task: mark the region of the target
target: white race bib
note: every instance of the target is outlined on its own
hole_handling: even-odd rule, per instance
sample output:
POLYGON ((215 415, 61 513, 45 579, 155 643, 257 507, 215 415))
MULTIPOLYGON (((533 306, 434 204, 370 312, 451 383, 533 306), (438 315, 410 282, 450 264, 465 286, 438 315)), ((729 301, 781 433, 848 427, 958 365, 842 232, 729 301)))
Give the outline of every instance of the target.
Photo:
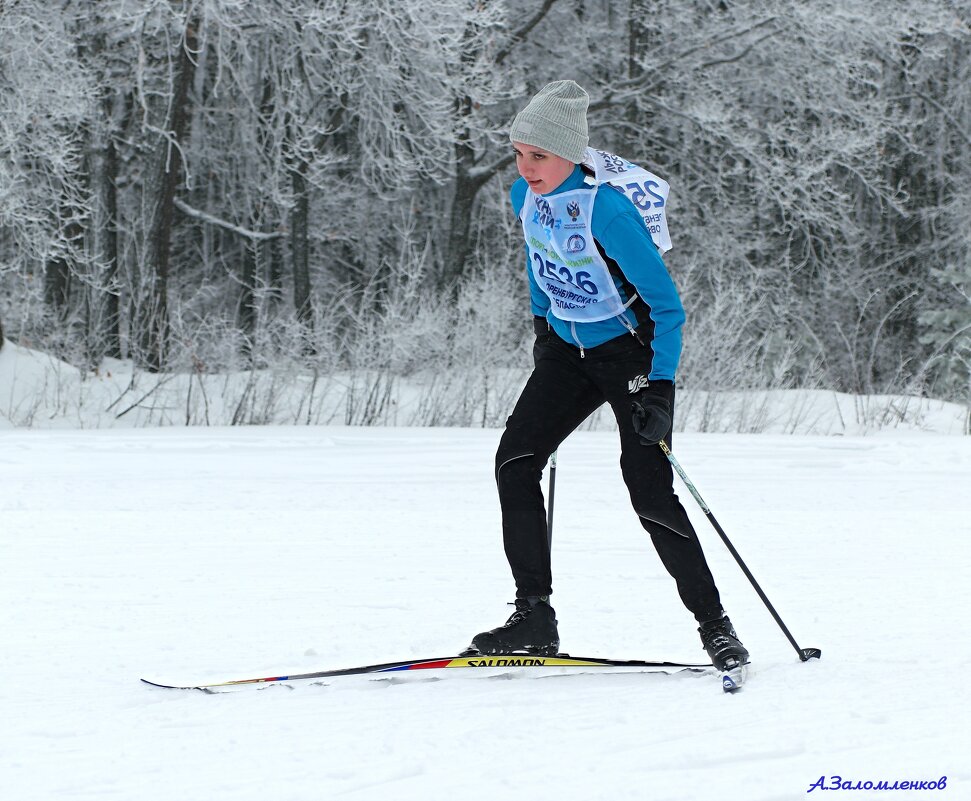
POLYGON ((537 195, 528 188, 521 216, 531 271, 537 285, 550 299, 552 313, 559 319, 577 322, 595 322, 619 316, 627 308, 615 285, 606 263, 600 255, 590 227, 597 191, 612 191, 584 188, 547 196, 537 195))
POLYGON ((622 191, 639 211, 655 244, 662 254, 671 249, 672 245, 665 214, 670 186, 665 180, 646 170, 616 155, 606 151, 587 148, 584 164, 594 170, 597 184, 606 183, 622 191))

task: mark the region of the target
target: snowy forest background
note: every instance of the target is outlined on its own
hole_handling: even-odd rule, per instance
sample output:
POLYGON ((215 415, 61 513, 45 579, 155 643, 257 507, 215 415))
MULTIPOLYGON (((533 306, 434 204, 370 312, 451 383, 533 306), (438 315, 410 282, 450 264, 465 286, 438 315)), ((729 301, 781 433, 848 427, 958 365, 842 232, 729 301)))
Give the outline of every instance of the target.
MULTIPOLYGON (((223 423, 275 420, 270 406, 298 382, 307 423, 321 383, 342 375, 345 423, 380 422, 402 381, 423 386, 425 409, 406 423, 501 425, 527 366, 532 336, 520 236, 506 196, 516 171, 504 131, 526 99, 550 79, 574 78, 591 93, 591 144, 619 153, 665 177, 673 185, 668 213, 675 247, 665 258, 689 313, 679 384, 693 392, 819 388, 864 396, 895 394, 971 402, 971 6, 950 0, 494 0, 259 0, 0 0, 0 329, 12 346, 42 351, 93 377, 132 365, 127 391, 141 381, 145 396, 177 376, 183 391, 204 398, 205 417, 185 398, 186 422, 207 422, 219 375, 247 376, 223 423)), ((140 389, 116 408, 140 403, 140 389)))

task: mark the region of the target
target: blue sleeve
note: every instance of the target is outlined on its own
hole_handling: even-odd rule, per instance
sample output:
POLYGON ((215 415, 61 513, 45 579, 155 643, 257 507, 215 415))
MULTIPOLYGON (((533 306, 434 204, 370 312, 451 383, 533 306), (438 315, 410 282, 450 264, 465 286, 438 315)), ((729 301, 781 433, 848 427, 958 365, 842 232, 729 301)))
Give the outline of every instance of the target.
MULTIPOLYGON (((682 343, 681 330, 685 320, 685 314, 675 285, 641 217, 627 198, 611 190, 603 189, 597 194, 606 194, 609 200, 605 199, 614 212, 603 215, 604 227, 595 226, 595 237, 609 257, 614 260, 649 308, 653 328, 651 345, 653 356, 649 379, 674 380, 680 357, 682 343)), ((594 220, 600 212, 599 203, 594 220)))
MULTIPOLYGON (((526 257, 526 271, 529 282, 532 315, 546 318, 551 304, 549 297, 541 291, 536 282, 529 261, 528 248, 524 246, 526 257)), ((515 213, 518 220, 525 200, 527 185, 524 179, 520 178, 512 186, 510 190, 510 198, 515 213)))
POLYGON ((531 305, 531 311, 533 316, 547 318, 551 305, 550 298, 541 290, 537 284, 529 260, 528 251, 527 249, 526 264, 526 270, 529 282, 531 305))
POLYGON ((510 198, 516 217, 518 218, 524 205, 526 193, 528 186, 526 182, 523 178, 518 178, 510 188, 510 198))

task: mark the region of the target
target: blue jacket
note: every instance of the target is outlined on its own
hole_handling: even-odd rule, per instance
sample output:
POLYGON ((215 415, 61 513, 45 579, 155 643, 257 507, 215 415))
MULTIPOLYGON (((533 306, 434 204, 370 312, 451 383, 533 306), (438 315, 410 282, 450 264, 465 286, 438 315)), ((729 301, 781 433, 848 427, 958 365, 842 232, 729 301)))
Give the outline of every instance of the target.
MULTIPOLYGON (((601 254, 610 267, 615 284, 625 302, 635 293, 641 298, 623 313, 625 318, 652 353, 649 380, 674 380, 681 352, 681 330, 685 316, 676 288, 641 217, 633 203, 619 191, 607 185, 589 187, 585 182, 585 174, 578 164, 572 173, 551 195, 587 186, 592 191, 597 190, 591 229, 601 254)), ((531 305, 534 316, 545 318, 555 334, 565 341, 584 349, 595 347, 619 336, 630 336, 630 330, 617 318, 591 323, 573 323, 559 319, 550 310, 550 300, 536 284, 527 256, 527 273, 530 283, 531 305)), ((524 205, 528 184, 520 177, 510 190, 512 204, 518 218, 524 205)))

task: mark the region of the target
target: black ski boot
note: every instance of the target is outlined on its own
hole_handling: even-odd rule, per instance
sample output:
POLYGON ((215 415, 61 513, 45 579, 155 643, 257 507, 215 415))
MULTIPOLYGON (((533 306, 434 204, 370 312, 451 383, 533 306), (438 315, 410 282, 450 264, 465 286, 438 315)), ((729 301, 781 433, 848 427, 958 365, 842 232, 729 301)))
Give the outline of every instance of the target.
POLYGON ((715 668, 721 671, 728 671, 749 663, 749 653, 740 642, 729 618, 725 616, 718 619, 702 623, 698 630, 701 636, 703 647, 708 654, 715 668))
POLYGON ((490 655, 521 653, 543 656, 554 656, 559 650, 559 639, 554 609, 550 605, 548 596, 532 596, 527 599, 518 598, 515 603, 516 610, 503 626, 477 635, 473 639, 467 653, 490 655))

